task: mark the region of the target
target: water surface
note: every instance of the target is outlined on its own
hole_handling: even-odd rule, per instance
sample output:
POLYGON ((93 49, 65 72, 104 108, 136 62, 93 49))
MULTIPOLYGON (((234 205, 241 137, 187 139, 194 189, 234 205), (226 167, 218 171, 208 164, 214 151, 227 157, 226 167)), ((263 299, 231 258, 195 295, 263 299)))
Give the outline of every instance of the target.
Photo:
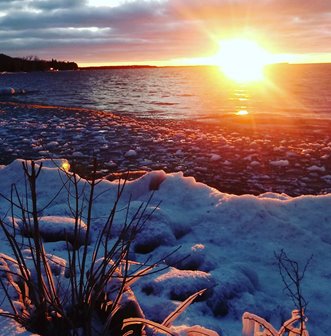
POLYGON ((11 87, 24 89, 29 93, 13 98, 20 101, 40 103, 53 105, 74 106, 95 109, 142 118, 219 120, 223 117, 238 114, 269 118, 273 117, 282 118, 289 117, 302 118, 331 119, 331 65, 278 65, 269 68, 266 75, 266 80, 259 83, 243 84, 231 82, 225 78, 217 67, 185 67, 163 68, 131 69, 90 70, 60 72, 44 72, 5 74, 0 75, 0 87, 11 87))

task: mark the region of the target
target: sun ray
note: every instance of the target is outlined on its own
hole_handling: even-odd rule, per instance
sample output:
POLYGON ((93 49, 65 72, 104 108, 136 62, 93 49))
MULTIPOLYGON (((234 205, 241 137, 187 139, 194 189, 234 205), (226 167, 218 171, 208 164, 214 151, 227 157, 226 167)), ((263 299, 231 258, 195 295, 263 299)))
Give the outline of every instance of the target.
POLYGON ((266 50, 265 50, 254 41, 240 38, 224 40, 219 42, 220 46, 219 52, 216 56, 216 62, 227 77, 238 82, 245 82, 258 81, 263 79, 263 71, 266 64, 270 63, 270 56, 266 50))

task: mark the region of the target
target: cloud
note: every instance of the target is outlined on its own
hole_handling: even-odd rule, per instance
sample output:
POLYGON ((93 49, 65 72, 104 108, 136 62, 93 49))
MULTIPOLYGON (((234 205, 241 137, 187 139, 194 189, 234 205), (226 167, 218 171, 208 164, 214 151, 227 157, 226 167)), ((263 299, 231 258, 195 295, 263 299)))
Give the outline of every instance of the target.
POLYGON ((310 1, 294 0, 201 0, 141 0, 122 2, 115 7, 89 6, 87 0, 0 0, 0 38, 1 52, 21 56, 33 54, 42 55, 51 58, 56 53, 68 59, 87 62, 89 56, 99 62, 161 59, 198 57, 215 51, 217 47, 217 39, 236 34, 254 34, 263 38, 275 51, 285 53, 331 52, 328 41, 331 29, 331 1, 319 0, 310 1))
POLYGON ((84 0, 36 0, 35 1, 31 1, 31 6, 37 9, 46 10, 67 9, 67 8, 71 10, 74 8, 86 5, 88 1, 84 0))
MULTIPOLYGON (((5 29, 22 30, 34 28, 34 29, 55 28, 78 27, 109 27, 138 26, 155 20, 159 15, 157 6, 150 5, 146 2, 140 3, 137 2, 130 5, 125 5, 113 8, 107 7, 100 7, 92 8, 85 6, 74 9, 70 8, 59 8, 55 11, 46 11, 38 12, 25 9, 21 10, 9 11, 5 17, 0 18, 0 28, 5 29)), ((32 7, 37 9, 37 6, 32 7)))
POLYGON ((6 10, 4 11, 13 10, 19 10, 23 8, 32 10, 33 9, 48 10, 52 10, 68 8, 72 9, 79 6, 83 6, 87 4, 87 0, 0 0, 0 10, 6 10))

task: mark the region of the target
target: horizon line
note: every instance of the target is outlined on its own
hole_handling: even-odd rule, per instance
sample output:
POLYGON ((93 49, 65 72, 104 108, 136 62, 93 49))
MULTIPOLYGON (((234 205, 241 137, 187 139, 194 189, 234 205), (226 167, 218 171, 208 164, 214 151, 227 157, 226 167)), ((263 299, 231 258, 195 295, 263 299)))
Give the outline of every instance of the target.
MULTIPOLYGON (((108 68, 164 68, 185 67, 221 67, 220 65, 214 64, 189 64, 167 65, 163 65, 143 64, 139 64, 134 63, 130 64, 116 64, 112 65, 112 64, 90 65, 78 66, 79 69, 108 68)), ((266 67, 276 65, 320 65, 331 64, 331 62, 276 62, 274 63, 270 63, 265 65, 266 67)))

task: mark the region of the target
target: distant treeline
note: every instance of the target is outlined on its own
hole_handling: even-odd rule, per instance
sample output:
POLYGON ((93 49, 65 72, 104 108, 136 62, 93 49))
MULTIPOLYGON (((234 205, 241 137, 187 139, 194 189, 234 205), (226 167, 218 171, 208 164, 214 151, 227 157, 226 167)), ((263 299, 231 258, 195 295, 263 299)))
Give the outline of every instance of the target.
POLYGON ((74 62, 59 61, 52 59, 51 61, 41 60, 34 56, 32 56, 21 58, 14 58, 0 53, 0 72, 22 72, 20 71, 27 72, 33 71, 66 70, 78 70, 78 65, 74 62))
POLYGON ((109 65, 105 66, 93 66, 81 67, 80 70, 101 70, 118 69, 136 69, 157 68, 157 66, 145 65, 109 65))

